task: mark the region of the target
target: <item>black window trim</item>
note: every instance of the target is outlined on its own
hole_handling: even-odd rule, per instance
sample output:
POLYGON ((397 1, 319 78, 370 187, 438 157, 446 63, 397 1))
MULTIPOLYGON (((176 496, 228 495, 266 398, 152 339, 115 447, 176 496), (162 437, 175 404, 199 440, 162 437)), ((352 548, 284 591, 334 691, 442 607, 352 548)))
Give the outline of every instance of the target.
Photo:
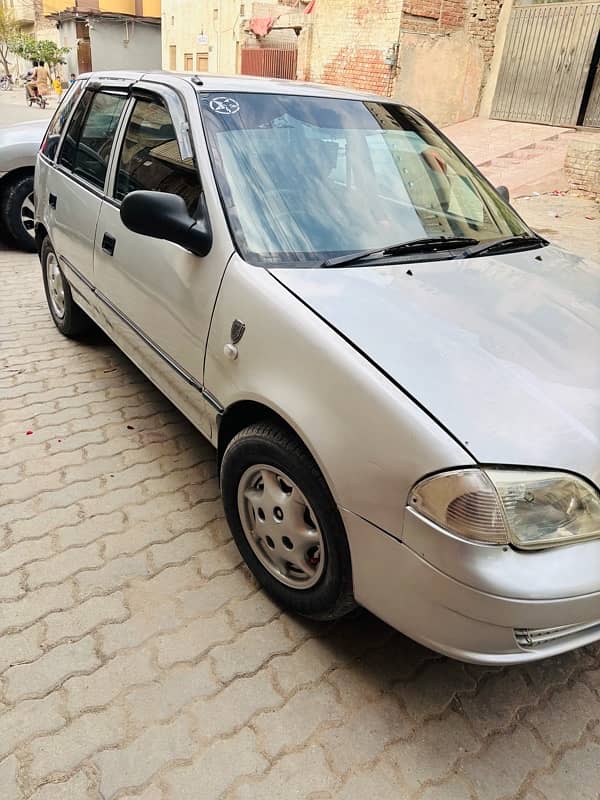
MULTIPOLYGON (((83 89, 73 106, 61 131, 59 137, 59 141, 54 154, 54 158, 50 158, 40 150, 38 155, 49 164, 56 164, 66 132, 71 122, 71 120, 83 97, 87 89, 88 79, 83 79, 77 78, 74 84, 83 83, 83 89)), ((67 98, 65 97, 59 104, 49 123, 44 136, 44 140, 61 107, 62 103, 67 98)))

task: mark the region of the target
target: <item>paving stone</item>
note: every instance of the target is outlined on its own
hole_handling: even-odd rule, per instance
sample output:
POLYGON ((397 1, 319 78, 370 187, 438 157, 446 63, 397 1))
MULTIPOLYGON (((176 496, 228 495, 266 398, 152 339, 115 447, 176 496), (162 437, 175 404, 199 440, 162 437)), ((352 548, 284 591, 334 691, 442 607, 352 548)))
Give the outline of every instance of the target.
POLYGON ((436 661, 427 665, 423 671, 411 681, 399 685, 397 691, 411 716, 418 721, 441 714, 451 704, 457 693, 475 689, 477 682, 465 671, 465 665, 455 661, 436 661))
POLYGON ((71 777, 64 781, 50 783, 43 786, 31 795, 30 800, 86 800, 92 797, 88 777, 82 770, 71 777))
POLYGON ((530 774, 548 766, 551 758, 527 728, 518 728, 513 732, 506 732, 492 737, 481 752, 465 759, 461 772, 471 781, 480 800, 495 800, 516 795, 524 782, 530 774))
MULTIPOLYGON (((452 775, 440 784, 435 786, 428 787, 420 796, 420 800, 465 800, 472 796, 469 785, 462 779, 456 776, 452 775)), ((532 797, 526 796, 523 800, 536 800, 532 797)))
POLYGON ((479 691, 475 694, 460 694, 460 701, 466 715, 470 720, 475 729, 482 735, 487 735, 493 731, 505 728, 511 723, 520 707, 530 704, 536 704, 538 697, 538 693, 532 691, 518 671, 514 670, 494 674, 485 680, 479 691))
MULTIPOLYGON (((11 574, 0 578, 0 602, 11 600, 18 599, 24 595, 25 591, 22 585, 23 577, 20 571, 16 571, 11 574)), ((0 564, 2 555, 0 552, 0 564)))
POLYGON ((413 730, 413 722, 403 709, 389 695, 377 702, 369 704, 346 718, 342 725, 328 729, 318 736, 318 741, 323 747, 328 757, 328 762, 338 774, 344 774, 379 756, 389 744, 400 739, 406 739, 413 730), (352 748, 348 747, 348 742, 352 742, 352 748))
POLYGON ((124 556, 110 561, 99 569, 91 570, 85 570, 77 574, 76 579, 82 597, 87 597, 100 592, 113 591, 121 588, 130 580, 135 577, 144 576, 149 574, 148 562, 144 553, 131 556, 124 556))
POLYGON ((95 543, 84 547, 72 548, 45 560, 32 563, 26 567, 29 587, 33 589, 48 583, 57 583, 86 569, 101 567, 104 562, 95 543))
POLYGON ((64 725, 64 719, 62 711, 62 702, 58 694, 54 693, 40 699, 26 700, 0 714, 0 759, 4 758, 18 746, 34 736, 42 735, 50 731, 57 730, 64 725))
POLYGON ((114 747, 124 739, 126 734, 126 719, 122 708, 114 707, 106 710, 83 714, 57 733, 33 740, 30 746, 30 759, 28 763, 28 773, 33 783, 39 785, 44 778, 55 773, 64 773, 72 770, 94 753, 106 747, 114 747))
POLYGON ((0 570, 3 575, 7 575, 26 564, 41 559, 46 559, 55 553, 52 538, 49 536, 33 540, 20 542, 5 550, 0 553, 0 570))
POLYGON ((175 632, 164 634, 157 640, 158 660, 159 664, 162 668, 169 667, 178 662, 189 661, 196 659, 219 644, 228 640, 232 637, 233 631, 225 612, 218 612, 214 617, 197 619, 175 632))
MULTIPOLYGON (((129 717, 139 730, 150 724, 167 721, 183 708, 199 698, 217 692, 220 687, 210 668, 208 660, 195 665, 186 664, 173 667, 168 673, 160 675, 151 685, 138 688, 128 692, 125 701, 129 710, 129 717)), ((231 710, 240 715, 240 708, 231 710)))
MULTIPOLYGON (((132 614, 125 622, 108 624, 98 629, 102 652, 109 657, 121 650, 136 647, 163 632, 176 627, 177 623, 177 608, 174 602, 166 600, 159 595, 161 601, 157 604, 150 604, 144 609, 132 614)), ((132 591, 130 587, 127 592, 129 598, 132 591)), ((148 596, 144 593, 144 599, 148 596)))
POLYGON ((264 591, 260 590, 242 600, 234 600, 230 606, 230 612, 236 628, 240 630, 263 625, 271 621, 281 614, 281 607, 274 603, 264 591))
POLYGON ((150 653, 145 650, 138 650, 117 655, 111 660, 101 666, 89 675, 71 678, 63 685, 67 695, 67 706, 70 714, 74 717, 83 711, 107 705, 123 691, 132 686, 149 682, 156 676, 156 671, 150 660, 150 653))
POLYGON ((100 625, 113 621, 117 624, 125 621, 128 616, 128 611, 123 601, 123 594, 118 592, 111 595, 92 598, 67 611, 50 614, 45 618, 46 632, 45 641, 51 645, 67 638, 75 639, 88 633, 100 625))
POLYGON ((190 711, 196 721, 195 731, 198 736, 210 738, 220 735, 229 735, 247 723, 262 711, 283 706, 284 699, 275 691, 267 671, 262 671, 255 676, 237 679, 213 696, 202 699, 192 705, 190 711))
POLYGON ((9 667, 15 664, 32 661, 42 654, 42 649, 40 645, 41 637, 43 632, 41 624, 30 627, 21 632, 2 636, 0 640, 0 673, 9 667))
POLYGON ((170 762, 181 759, 188 759, 193 756, 196 744, 190 734, 190 724, 188 718, 181 717, 167 725, 150 727, 126 747, 117 749, 105 750, 94 757, 94 761, 100 772, 100 791, 103 797, 109 798, 119 791, 140 786, 147 782, 153 775, 170 762))
POLYGON ((338 781, 329 768, 322 749, 313 745, 299 752, 283 756, 264 777, 251 782, 247 780, 231 791, 231 800, 265 800, 265 798, 307 798, 325 796, 335 788, 338 781))
POLYGON ((67 609, 74 604, 72 592, 68 585, 58 585, 45 587, 29 592, 22 599, 12 602, 5 602, 0 605, 0 636, 14 629, 25 628, 53 611, 67 609))
POLYGON ((261 743, 261 750, 273 757, 284 751, 302 745, 319 728, 324 725, 332 726, 343 722, 346 711, 338 701, 335 690, 326 684, 317 688, 304 689, 293 696, 282 708, 262 713, 253 720, 253 725, 259 736, 261 743))
POLYGON ((233 782, 247 776, 255 777, 261 774, 268 766, 266 759, 257 751, 256 738, 252 732, 246 729, 226 740, 215 742, 204 750, 199 757, 195 759, 191 765, 175 769, 168 773, 165 783, 172 797, 182 800, 199 800, 199 786, 201 786, 202 800, 218 800, 233 782))
POLYGON ((10 538, 15 543, 26 542, 21 552, 25 554, 27 562, 36 557, 45 557, 52 554, 51 539, 44 540, 43 538, 46 534, 58 532, 58 545, 59 549, 65 548, 60 539, 60 531, 63 527, 76 525, 79 520, 79 511, 77 505, 66 508, 51 509, 43 513, 39 513, 28 519, 10 521, 10 538), (42 540, 46 549, 44 553, 37 556, 30 554, 35 553, 38 546, 29 540, 42 540))
MULTIPOLYGON (((336 800, 365 800, 365 798, 373 798, 373 800, 403 800, 408 797, 408 793, 396 774, 385 764, 379 763, 373 768, 368 768, 357 774, 352 774, 347 781, 335 795, 336 800)), ((464 800, 469 795, 464 795, 456 800, 464 800)))
POLYGON ((406 786, 414 792, 428 781, 441 779, 447 773, 467 754, 476 751, 480 745, 463 717, 454 712, 450 712, 441 719, 428 721, 417 728, 414 734, 409 740, 397 743, 387 750, 384 758, 398 773, 406 786))
POLYGON ((600 719, 600 698, 582 683, 578 683, 573 686, 560 689, 554 693, 539 707, 530 712, 526 718, 538 731, 545 744, 554 751, 577 742, 586 729, 591 718, 600 719))
POLYGON ((16 757, 10 756, 0 762, 0 790, 2 794, 2 800, 22 800, 23 795, 17 781, 17 777, 18 763, 16 757))
POLYGON ((115 532, 121 531, 125 524, 125 515, 120 511, 107 514, 100 514, 86 518, 59 530, 57 536, 59 550, 81 546, 99 540, 103 537, 115 532))
POLYGON ((563 754, 555 768, 549 773, 545 773, 536 778, 533 783, 534 787, 541 791, 547 800, 565 800, 565 798, 577 798, 577 800, 597 800, 599 791, 598 771, 600 762, 600 742, 588 741, 573 749, 568 750, 563 754))
POLYGON ((205 583, 197 589, 187 590, 179 595, 185 615, 189 617, 211 614, 238 598, 243 598, 256 591, 254 585, 248 577, 245 571, 237 570, 230 574, 216 577, 205 583))
POLYGON ((294 648, 294 642, 290 640, 283 624, 280 620, 276 620, 263 626, 250 629, 239 635, 233 643, 215 648, 211 655, 215 665, 216 673, 221 680, 228 681, 237 675, 242 675, 252 673, 276 654, 288 652, 294 648))
POLYGON ((342 660, 343 656, 331 641, 327 637, 310 639, 289 655, 275 657, 271 664, 272 669, 278 684, 287 695, 299 685, 305 685, 319 680, 342 660))
POLYGON ((19 665, 10 668, 4 673, 5 689, 4 693, 7 700, 13 702, 25 697, 42 695, 60 686, 69 676, 92 671, 101 664, 95 650, 95 643, 91 637, 87 637, 76 642, 59 645, 49 651, 32 663, 19 665))

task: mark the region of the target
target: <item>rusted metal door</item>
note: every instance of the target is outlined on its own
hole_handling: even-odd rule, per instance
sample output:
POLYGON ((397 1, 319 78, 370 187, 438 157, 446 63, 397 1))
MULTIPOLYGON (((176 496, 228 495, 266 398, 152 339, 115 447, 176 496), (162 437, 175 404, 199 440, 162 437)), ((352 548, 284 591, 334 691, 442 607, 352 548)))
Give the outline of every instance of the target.
POLYGON ((241 74, 294 80, 297 76, 297 48, 290 48, 243 47, 241 51, 241 74))
POLYGON ((600 2, 570 2, 516 7, 512 10, 491 114, 492 118, 569 126, 575 126, 578 122, 593 55, 600 28, 600 2))

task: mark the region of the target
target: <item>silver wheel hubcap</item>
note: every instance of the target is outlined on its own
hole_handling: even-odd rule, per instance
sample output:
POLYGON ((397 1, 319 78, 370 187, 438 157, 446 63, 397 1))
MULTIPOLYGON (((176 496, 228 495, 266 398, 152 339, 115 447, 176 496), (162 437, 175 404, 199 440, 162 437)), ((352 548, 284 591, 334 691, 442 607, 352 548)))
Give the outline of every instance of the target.
POLYGON ((49 293, 49 298, 52 309, 55 315, 59 318, 64 317, 65 307, 65 299, 64 282, 62 274, 59 267, 57 259, 54 253, 49 253, 46 259, 46 270, 49 293))
POLYGON ((25 199, 22 204, 20 213, 22 226, 31 238, 35 239, 34 220, 35 209, 34 206, 34 196, 32 191, 25 199))
POLYGON ((325 557, 322 535, 314 512, 303 494, 292 480, 281 471, 266 465, 257 465, 245 470, 238 487, 238 508, 245 535, 254 553, 267 571, 283 584, 296 589, 307 589, 315 585, 323 573, 325 557))

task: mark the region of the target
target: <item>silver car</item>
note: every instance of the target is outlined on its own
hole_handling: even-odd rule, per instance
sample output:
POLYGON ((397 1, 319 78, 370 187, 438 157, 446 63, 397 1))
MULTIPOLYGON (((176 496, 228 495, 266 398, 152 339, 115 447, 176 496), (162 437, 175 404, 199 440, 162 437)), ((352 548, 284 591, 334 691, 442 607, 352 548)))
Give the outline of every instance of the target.
POLYGON ((600 364, 598 267, 558 249, 536 235, 455 147, 418 112, 384 98, 292 82, 166 74, 108 73, 88 75, 74 84, 46 133, 36 167, 36 238, 50 313, 62 334, 77 338, 95 321, 217 448, 223 501, 230 530, 245 561, 265 589, 287 609, 322 620, 338 617, 360 604, 417 641, 460 660, 507 665, 551 656, 600 639, 600 364))
POLYGON ((33 193, 35 161, 47 124, 47 120, 43 120, 11 125, 0 129, 0 237, 8 238, 21 249, 35 252, 34 219, 34 202, 33 193))

